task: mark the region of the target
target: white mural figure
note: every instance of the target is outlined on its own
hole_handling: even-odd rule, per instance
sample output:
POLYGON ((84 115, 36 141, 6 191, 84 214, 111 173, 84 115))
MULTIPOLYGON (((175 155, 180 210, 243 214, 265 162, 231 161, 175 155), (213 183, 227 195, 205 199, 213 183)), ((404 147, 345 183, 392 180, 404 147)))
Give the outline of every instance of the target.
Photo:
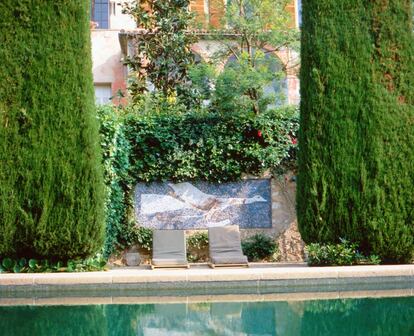
POLYGON ((231 223, 230 219, 220 220, 217 217, 221 215, 223 210, 231 206, 249 204, 259 202, 267 202, 264 198, 258 195, 248 198, 226 198, 204 193, 189 182, 174 184, 168 184, 173 191, 171 195, 145 194, 141 194, 141 213, 144 215, 151 215, 173 211, 180 210, 190 209, 199 213, 199 214, 188 217, 203 218, 208 222, 208 227, 229 225, 231 223))
POLYGON ((206 210, 210 210, 215 207, 219 207, 221 210, 226 208, 230 206, 248 204, 259 202, 267 202, 264 198, 258 195, 250 198, 231 198, 219 197, 215 195, 206 194, 191 184, 192 183, 184 182, 183 183, 173 184, 168 185, 174 190, 174 194, 180 199, 189 204, 199 209, 206 210))
POLYGON ((173 211, 187 209, 195 209, 191 205, 184 202, 174 197, 166 195, 152 194, 141 194, 141 213, 145 215, 149 215, 160 212, 173 211))

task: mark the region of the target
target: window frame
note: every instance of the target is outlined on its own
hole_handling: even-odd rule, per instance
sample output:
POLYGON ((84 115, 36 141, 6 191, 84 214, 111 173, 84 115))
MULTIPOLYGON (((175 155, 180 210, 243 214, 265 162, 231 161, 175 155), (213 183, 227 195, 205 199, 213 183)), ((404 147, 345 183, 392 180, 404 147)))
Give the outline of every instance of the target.
POLYGON ((91 21, 92 21, 98 24, 95 29, 110 29, 110 8, 111 4, 110 0, 92 0, 91 3, 91 21), (106 11, 101 9, 96 7, 101 6, 103 5, 107 6, 106 7, 106 11), (99 19, 97 13, 99 13, 99 19), (103 18, 107 18, 104 21, 103 18), (102 23, 106 23, 105 25, 102 23))

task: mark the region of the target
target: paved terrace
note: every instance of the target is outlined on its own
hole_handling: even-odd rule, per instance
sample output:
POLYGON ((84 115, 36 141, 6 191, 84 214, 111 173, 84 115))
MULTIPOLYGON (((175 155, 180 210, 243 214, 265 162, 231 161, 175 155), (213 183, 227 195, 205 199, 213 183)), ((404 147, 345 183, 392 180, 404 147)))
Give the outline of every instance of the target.
POLYGON ((261 264, 251 263, 249 268, 221 268, 211 269, 206 265, 194 265, 189 269, 160 269, 152 270, 147 266, 132 268, 116 268, 105 272, 71 273, 2 274, 0 274, 0 305, 17 304, 58 304, 105 303, 158 302, 160 296, 171 301, 187 302, 195 300, 210 301, 215 297, 226 295, 226 300, 241 300, 254 297, 255 300, 264 300, 270 296, 271 300, 293 298, 299 299, 314 298, 335 298, 369 296, 384 296, 385 291, 394 295, 414 296, 414 264, 407 265, 325 267, 308 267, 304 264, 285 264, 277 263, 261 264))

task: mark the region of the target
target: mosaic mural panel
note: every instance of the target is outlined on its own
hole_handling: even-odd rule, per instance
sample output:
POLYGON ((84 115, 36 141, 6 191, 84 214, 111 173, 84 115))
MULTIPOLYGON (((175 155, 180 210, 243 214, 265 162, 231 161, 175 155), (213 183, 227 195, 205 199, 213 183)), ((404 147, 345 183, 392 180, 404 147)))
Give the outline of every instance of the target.
POLYGON ((141 226, 160 229, 204 229, 209 227, 236 224, 243 228, 271 228, 271 191, 270 180, 265 179, 245 180, 240 182, 217 184, 203 182, 161 183, 137 183, 135 190, 135 210, 136 220, 141 226))

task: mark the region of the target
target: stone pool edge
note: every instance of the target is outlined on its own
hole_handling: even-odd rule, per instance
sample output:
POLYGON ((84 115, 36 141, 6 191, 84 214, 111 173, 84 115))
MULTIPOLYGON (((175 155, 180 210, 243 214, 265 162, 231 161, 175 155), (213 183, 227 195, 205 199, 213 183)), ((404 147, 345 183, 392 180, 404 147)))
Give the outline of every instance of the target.
POLYGON ((194 267, 187 270, 165 269, 150 270, 145 268, 125 269, 114 269, 104 272, 72 273, 4 274, 0 274, 0 297, 10 297, 20 292, 42 293, 56 291, 62 292, 79 291, 121 291, 125 290, 142 291, 207 290, 236 289, 260 293, 268 291, 273 292, 277 291, 282 292, 301 290, 310 291, 315 288, 330 290, 334 290, 338 288, 363 289, 376 285, 395 286, 403 284, 407 288, 414 288, 414 264, 408 265, 358 266, 330 267, 305 267, 301 265, 296 266, 272 265, 263 266, 253 265, 249 268, 234 268, 212 269, 205 267, 194 267))

